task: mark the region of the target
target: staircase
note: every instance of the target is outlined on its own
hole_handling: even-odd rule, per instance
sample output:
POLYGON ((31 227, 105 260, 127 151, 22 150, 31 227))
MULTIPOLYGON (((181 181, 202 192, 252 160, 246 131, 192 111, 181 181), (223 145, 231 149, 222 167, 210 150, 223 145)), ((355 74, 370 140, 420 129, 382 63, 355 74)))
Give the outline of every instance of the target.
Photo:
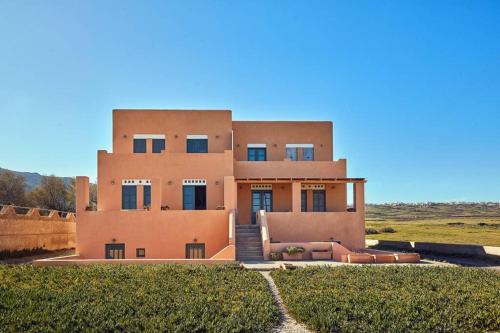
POLYGON ((256 225, 236 225, 236 259, 242 261, 252 261, 263 260, 262 241, 261 237, 260 226, 256 225))

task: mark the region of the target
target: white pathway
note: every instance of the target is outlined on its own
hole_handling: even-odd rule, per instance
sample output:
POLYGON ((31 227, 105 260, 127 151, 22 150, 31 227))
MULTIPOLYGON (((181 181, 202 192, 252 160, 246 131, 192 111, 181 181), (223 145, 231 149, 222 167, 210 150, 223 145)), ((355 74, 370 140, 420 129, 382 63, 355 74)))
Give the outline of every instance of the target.
POLYGON ((310 332, 306 327, 296 322, 288 313, 284 305, 283 301, 275 284, 271 276, 269 271, 262 271, 260 272, 267 281, 274 299, 278 306, 280 314, 280 323, 278 327, 273 331, 275 332, 298 333, 306 333, 310 332))

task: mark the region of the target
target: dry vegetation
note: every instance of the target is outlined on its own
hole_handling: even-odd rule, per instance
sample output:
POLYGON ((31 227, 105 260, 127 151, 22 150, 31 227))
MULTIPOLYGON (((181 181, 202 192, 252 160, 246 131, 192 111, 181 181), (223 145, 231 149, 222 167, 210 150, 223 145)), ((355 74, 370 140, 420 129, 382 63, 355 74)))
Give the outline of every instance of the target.
POLYGON ((462 243, 495 246, 500 246, 500 203, 427 203, 425 204, 393 204, 367 205, 366 226, 371 234, 367 235, 367 239, 412 241, 452 243, 462 243), (394 233, 374 233, 373 230, 382 230, 389 227, 395 229, 394 233))

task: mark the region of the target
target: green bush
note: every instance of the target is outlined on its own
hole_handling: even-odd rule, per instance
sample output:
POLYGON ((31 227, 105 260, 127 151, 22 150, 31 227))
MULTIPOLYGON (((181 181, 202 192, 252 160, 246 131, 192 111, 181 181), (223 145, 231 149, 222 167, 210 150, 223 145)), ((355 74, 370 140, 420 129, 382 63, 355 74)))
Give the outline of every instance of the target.
POLYGON ((394 233, 397 231, 391 227, 383 227, 385 228, 381 228, 380 231, 382 233, 394 233))
POLYGON ((302 247, 292 246, 287 246, 285 253, 286 251, 289 255, 293 255, 298 253, 302 253, 306 250, 302 247))
POLYGON ((116 331, 139 332, 147 331, 190 332, 269 332, 278 320, 278 311, 269 292, 267 283, 259 273, 245 270, 236 266, 112 265, 103 265, 72 267, 52 267, 40 268, 24 266, 0 266, 0 332, 46 332, 50 331, 65 332, 109 332, 116 331))
POLYGON ((282 254, 278 252, 271 252, 269 255, 271 261, 278 261, 282 260, 282 254))
POLYGON ((365 234, 369 235, 372 234, 379 234, 379 231, 374 228, 366 228, 365 230, 365 234))
POLYGON ((28 249, 9 251, 11 250, 4 250, 0 251, 0 260, 15 258, 20 258, 30 256, 40 255, 43 254, 50 253, 51 251, 41 248, 35 248, 33 249, 28 249))
POLYGON ((276 283, 286 306, 293 317, 319 332, 491 332, 500 330, 500 276, 497 272, 484 269, 449 267, 421 267, 415 266, 369 267, 365 266, 349 267, 344 266, 335 268, 309 268, 292 271, 273 271, 272 276, 276 283))

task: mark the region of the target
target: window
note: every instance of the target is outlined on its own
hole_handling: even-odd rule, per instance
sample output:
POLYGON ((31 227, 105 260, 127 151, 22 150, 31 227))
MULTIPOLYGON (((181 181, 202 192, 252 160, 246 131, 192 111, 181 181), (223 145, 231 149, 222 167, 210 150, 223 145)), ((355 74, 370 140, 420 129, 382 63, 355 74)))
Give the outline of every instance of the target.
POLYGON ((138 139, 134 138, 133 141, 133 152, 136 153, 146 153, 146 139, 138 139))
POLYGON ((208 153, 208 137, 205 135, 188 135, 187 138, 187 153, 208 153))
POLYGON ((307 190, 301 190, 301 211, 303 212, 307 212, 307 190))
POLYGON ((140 258, 144 258, 145 256, 145 248, 136 248, 136 257, 140 258))
POLYGON ((314 190, 313 193, 313 211, 316 212, 325 212, 326 210, 325 190, 314 190))
POLYGON ((184 185, 183 188, 183 210, 206 210, 206 186, 184 185))
POLYGON ((302 160, 305 161, 313 161, 314 159, 314 148, 310 148, 309 147, 305 148, 302 148, 302 160))
POLYGON ((151 205, 151 185, 144 185, 143 188, 143 203, 144 207, 150 207, 151 205))
POLYGON ((152 139, 152 152, 155 153, 161 153, 161 151, 165 150, 165 139, 152 139))
POLYGON ((135 185, 122 185, 122 209, 126 210, 129 209, 137 209, 137 189, 135 185))
POLYGON ((189 243, 187 244, 186 245, 186 259, 204 259, 205 257, 205 244, 203 243, 189 243))
POLYGON ((248 156, 248 161, 266 161, 266 148, 248 148, 247 154, 248 156))
POLYGON ((294 147, 287 147, 286 150, 286 159, 292 160, 293 161, 297 161, 297 151, 298 149, 294 147))
POLYGON ((125 244, 123 243, 112 243, 110 244, 105 244, 105 258, 108 259, 125 259, 125 244))

